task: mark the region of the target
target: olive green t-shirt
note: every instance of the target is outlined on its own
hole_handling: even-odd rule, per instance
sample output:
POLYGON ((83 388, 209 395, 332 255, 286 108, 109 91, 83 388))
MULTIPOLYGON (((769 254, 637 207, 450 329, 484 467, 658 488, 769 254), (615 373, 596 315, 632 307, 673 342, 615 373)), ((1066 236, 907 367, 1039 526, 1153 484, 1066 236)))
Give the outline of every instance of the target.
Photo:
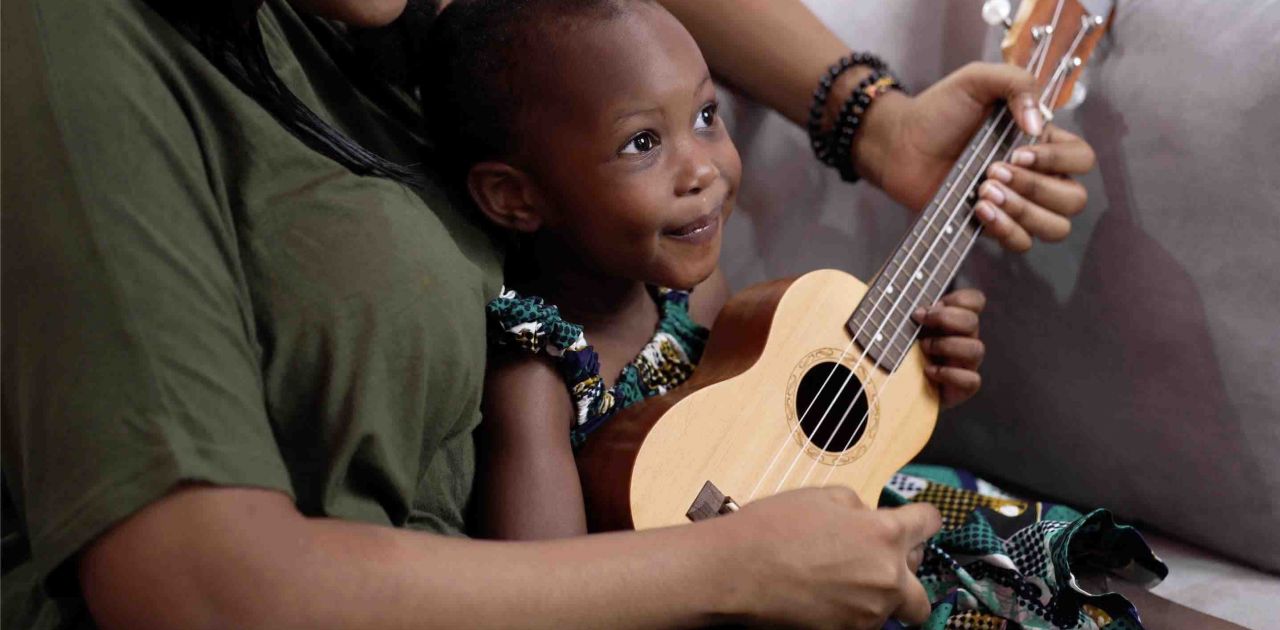
MULTIPOLYGON (((437 189, 419 191, 387 179, 358 176, 300 142, 140 0, 5 0, 3 20, 3 475, 5 484, 3 614, 5 627, 91 627, 66 563, 97 535, 184 481, 268 488, 292 495, 302 513, 453 534, 461 532, 474 469, 472 431, 478 420, 485 351, 484 303, 500 289, 500 262, 493 242, 437 189)), ((334 60, 334 28, 304 19, 280 1, 268 2, 258 17, 274 68, 295 93, 317 113, 369 149, 403 164, 420 159, 416 122, 376 98, 361 93, 334 60)))

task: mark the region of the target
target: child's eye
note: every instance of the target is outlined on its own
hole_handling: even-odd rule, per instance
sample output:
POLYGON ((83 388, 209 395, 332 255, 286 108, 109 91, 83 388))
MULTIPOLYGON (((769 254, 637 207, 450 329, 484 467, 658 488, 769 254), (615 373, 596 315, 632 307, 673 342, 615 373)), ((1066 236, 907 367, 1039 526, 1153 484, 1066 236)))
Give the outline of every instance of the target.
POLYGON ((642 131, 628 140, 619 153, 626 154, 644 154, 651 151, 660 145, 660 140, 656 135, 649 131, 642 131))
POLYGON ((694 129, 700 129, 709 128, 714 124, 718 107, 714 102, 705 106, 699 113, 695 122, 694 129))

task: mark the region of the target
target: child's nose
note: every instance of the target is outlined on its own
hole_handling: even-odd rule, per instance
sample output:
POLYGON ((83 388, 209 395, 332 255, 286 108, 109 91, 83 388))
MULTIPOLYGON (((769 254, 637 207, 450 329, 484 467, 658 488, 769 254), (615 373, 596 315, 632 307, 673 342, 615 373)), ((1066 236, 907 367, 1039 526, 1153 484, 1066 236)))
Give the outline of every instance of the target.
POLYGON ((713 184, 719 176, 719 170, 706 152, 695 150, 690 155, 678 179, 676 192, 678 196, 694 195, 698 194, 713 184))

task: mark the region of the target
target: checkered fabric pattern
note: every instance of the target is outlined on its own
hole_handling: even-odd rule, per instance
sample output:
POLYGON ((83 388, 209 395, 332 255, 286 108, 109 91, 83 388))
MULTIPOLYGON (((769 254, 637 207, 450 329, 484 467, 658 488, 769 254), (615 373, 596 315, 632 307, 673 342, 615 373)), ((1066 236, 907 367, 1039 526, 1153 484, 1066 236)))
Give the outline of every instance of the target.
MULTIPOLYGON (((960 469, 911 465, 895 476, 881 497, 884 506, 926 501, 938 508, 943 518, 943 529, 929 542, 918 574, 934 605, 931 617, 922 627, 928 630, 969 629, 1020 629, 1141 630, 1142 626, 1132 605, 1119 594, 1087 592, 1075 586, 1077 578, 1105 573, 1114 576, 1122 566, 1127 577, 1151 587, 1167 574, 1167 568, 1154 556, 1134 528, 1117 524, 1105 509, 1083 514, 1064 506, 1018 499, 960 469)), ((893 621, 885 628, 902 628, 893 621)))

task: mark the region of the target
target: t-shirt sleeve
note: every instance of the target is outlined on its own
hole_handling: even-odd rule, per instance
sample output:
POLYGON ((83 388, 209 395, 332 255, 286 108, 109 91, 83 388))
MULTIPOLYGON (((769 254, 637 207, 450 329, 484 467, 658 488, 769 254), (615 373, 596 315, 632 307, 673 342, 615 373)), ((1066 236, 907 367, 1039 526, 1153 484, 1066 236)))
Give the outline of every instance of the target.
POLYGON ((33 560, 42 576, 58 567, 106 529, 185 481, 273 488, 290 494, 290 481, 266 414, 251 299, 238 253, 233 202, 217 191, 220 174, 206 160, 206 139, 190 120, 191 94, 179 94, 181 76, 163 67, 167 52, 138 21, 118 16, 126 3, 20 2, 6 4, 3 133, 3 462, 5 478, 22 514, 33 560))

